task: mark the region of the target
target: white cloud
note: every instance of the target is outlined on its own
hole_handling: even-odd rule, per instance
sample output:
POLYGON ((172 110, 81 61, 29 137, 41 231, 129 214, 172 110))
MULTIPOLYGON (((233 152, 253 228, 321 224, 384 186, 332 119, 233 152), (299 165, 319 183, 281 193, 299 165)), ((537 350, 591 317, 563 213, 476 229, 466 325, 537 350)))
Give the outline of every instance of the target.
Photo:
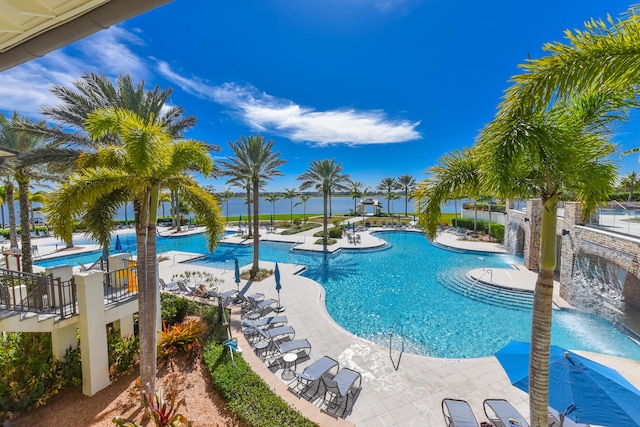
POLYGON ((0 73, 0 111, 10 112, 15 110, 22 114, 34 117, 38 115, 42 106, 56 105, 59 101, 50 91, 52 84, 69 85, 80 77, 83 72, 92 71, 100 72, 112 77, 125 72, 129 73, 136 79, 149 73, 144 60, 139 57, 130 49, 129 45, 142 43, 141 38, 119 26, 115 26, 84 39, 69 47, 52 52, 39 59, 33 60, 12 69, 0 73))
POLYGON ((381 110, 371 110, 339 109, 324 111, 316 111, 312 108, 300 106, 289 100, 277 98, 259 91, 254 87, 228 83, 221 85, 211 85, 196 77, 190 79, 175 73, 166 62, 158 62, 159 72, 187 92, 199 97, 211 100, 228 108, 242 121, 256 131, 267 131, 282 135, 294 141, 313 143, 319 145, 339 144, 358 145, 402 142, 419 139, 421 135, 416 129, 420 122, 412 122, 405 120, 392 120, 381 110))
POLYGON ((405 13, 411 12, 410 11, 422 2, 422 0, 354 0, 355 3, 358 3, 368 5, 383 12, 399 11, 405 13))

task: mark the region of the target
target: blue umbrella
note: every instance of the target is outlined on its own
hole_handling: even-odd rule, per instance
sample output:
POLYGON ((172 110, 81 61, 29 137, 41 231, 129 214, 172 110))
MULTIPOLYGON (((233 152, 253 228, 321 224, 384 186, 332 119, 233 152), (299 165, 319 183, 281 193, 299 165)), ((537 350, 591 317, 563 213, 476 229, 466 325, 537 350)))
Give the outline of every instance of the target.
POLYGON ((276 308, 275 307, 275 311, 280 312, 284 310, 284 309, 280 304, 280 291, 282 287, 280 281, 280 273, 278 264, 276 261, 274 273, 276 284, 276 290, 278 293, 278 304, 276 308))
POLYGON ((241 281, 239 265, 237 257, 234 259, 235 269, 235 281, 237 285, 238 289, 238 294, 239 292, 239 285, 241 281))
MULTIPOLYGON (((614 426, 637 427, 640 423, 640 391, 614 370, 557 346, 551 346, 550 351, 549 380, 549 405, 561 414, 574 421, 581 423, 614 426)), ((529 343, 512 342, 497 352, 496 356, 514 385, 528 393, 529 343)))
POLYGON ((122 252, 123 250, 121 242, 119 238, 119 235, 116 235, 116 239, 115 246, 114 248, 116 252, 122 252))

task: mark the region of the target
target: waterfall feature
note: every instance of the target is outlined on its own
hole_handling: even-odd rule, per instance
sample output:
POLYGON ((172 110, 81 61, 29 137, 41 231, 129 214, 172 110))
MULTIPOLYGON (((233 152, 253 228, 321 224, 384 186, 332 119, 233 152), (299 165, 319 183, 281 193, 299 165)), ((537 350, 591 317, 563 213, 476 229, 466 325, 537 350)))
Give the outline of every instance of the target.
POLYGON ((633 259, 632 255, 614 250, 600 245, 582 240, 576 253, 571 285, 569 295, 569 302, 576 307, 586 311, 595 313, 609 320, 615 320, 625 309, 623 293, 624 286, 629 268, 633 259))
POLYGON ((508 253, 513 254, 522 253, 524 250, 524 231, 521 225, 521 219, 517 217, 510 219, 505 232, 505 238, 504 240, 506 249, 508 253))

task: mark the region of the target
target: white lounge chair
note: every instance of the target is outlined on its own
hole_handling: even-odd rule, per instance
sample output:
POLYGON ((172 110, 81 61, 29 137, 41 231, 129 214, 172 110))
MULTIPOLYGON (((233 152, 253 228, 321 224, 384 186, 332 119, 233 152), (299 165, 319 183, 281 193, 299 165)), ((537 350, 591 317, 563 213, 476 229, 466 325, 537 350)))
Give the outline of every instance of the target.
POLYGON ((486 399, 483 403, 484 412, 488 419, 494 427, 510 427, 513 425, 520 427, 529 427, 528 423, 520 413, 507 401, 503 399, 486 399))
POLYGON ((479 427, 478 423, 467 401, 456 399, 452 399, 446 398, 442 400, 442 410, 445 421, 446 427, 479 427))
POLYGON ((178 292, 180 291, 180 287, 177 282, 173 282, 167 283, 161 278, 159 278, 160 289, 165 291, 172 292, 178 292))

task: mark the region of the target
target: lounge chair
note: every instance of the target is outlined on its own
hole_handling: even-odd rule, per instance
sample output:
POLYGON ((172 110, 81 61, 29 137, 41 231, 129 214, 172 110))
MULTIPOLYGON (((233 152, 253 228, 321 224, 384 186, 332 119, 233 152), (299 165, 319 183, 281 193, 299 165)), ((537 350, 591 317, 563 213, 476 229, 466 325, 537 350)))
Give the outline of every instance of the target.
POLYGON ((250 295, 248 299, 251 305, 249 312, 254 313, 259 313, 261 317, 264 316, 264 312, 271 306, 278 303, 278 301, 272 298, 260 300, 256 299, 254 295, 250 295))
POLYGON ((290 326, 286 325, 269 329, 255 328, 257 333, 263 338, 270 341, 274 344, 278 341, 282 340, 285 337, 290 336, 291 341, 295 336, 295 330, 290 326))
POLYGON ((442 400, 442 410, 445 421, 446 427, 479 427, 478 423, 468 403, 463 400, 446 398, 442 400))
MULTIPOLYGON (((298 353, 307 350, 306 356, 308 356, 311 350, 311 345, 307 339, 298 339, 296 340, 286 341, 278 343, 275 343, 275 350, 272 355, 269 359, 269 361, 276 361, 280 359, 287 353, 298 353)), ((301 360, 300 356, 297 360, 301 360)))
POLYGON ((242 326, 248 328, 255 328, 270 327, 276 325, 280 325, 285 324, 289 321, 286 316, 268 316, 252 320, 248 319, 242 321, 242 326))
POLYGON ((491 424, 496 427, 510 427, 514 426, 523 427, 529 427, 528 423, 520 413, 507 401, 503 399, 486 399, 483 403, 484 412, 491 424))
POLYGON ((552 407, 548 407, 549 414, 548 423, 549 427, 589 427, 589 424, 584 424, 578 423, 562 415, 552 407))
POLYGON ((333 377, 325 374, 322 379, 325 389, 324 403, 326 404, 326 408, 322 410, 337 415, 338 411, 344 402, 344 408, 340 416, 344 417, 349 410, 349 397, 355 400, 361 390, 361 373, 348 368, 343 368, 333 377))
POLYGON ((180 291, 180 287, 177 282, 173 282, 167 283, 161 278, 159 278, 160 289, 165 291, 172 292, 178 292, 180 291))
POLYGON ((180 281, 176 282, 181 292, 185 293, 187 295, 197 295, 197 289, 194 288, 180 281))
POLYGON ((298 396, 303 396, 309 400, 313 399, 320 388, 322 382, 321 378, 325 375, 330 373, 333 368, 336 368, 336 374, 339 369, 339 365, 337 361, 327 356, 324 356, 308 366, 301 372, 293 371, 295 378, 289 385, 289 390, 298 396), (314 393, 310 393, 311 388, 316 385, 314 393))

